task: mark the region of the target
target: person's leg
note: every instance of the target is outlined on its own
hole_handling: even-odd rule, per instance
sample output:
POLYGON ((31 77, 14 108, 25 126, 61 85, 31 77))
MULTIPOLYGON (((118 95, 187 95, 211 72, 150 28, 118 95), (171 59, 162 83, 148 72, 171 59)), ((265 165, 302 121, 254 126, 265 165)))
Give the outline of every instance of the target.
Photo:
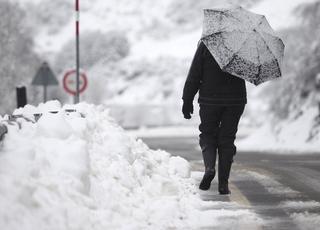
POLYGON ((235 139, 238 128, 239 121, 244 110, 244 105, 239 106, 226 106, 222 114, 221 121, 220 129, 219 130, 218 140, 219 170, 218 168, 219 192, 222 194, 229 194, 230 192, 228 188, 228 181, 233 160, 233 158, 236 153, 236 147, 234 144, 235 139))
POLYGON ((218 132, 220 123, 221 115, 221 107, 219 106, 204 105, 200 105, 200 117, 201 123, 199 126, 200 133, 199 138, 199 142, 202 152, 204 163, 205 169, 205 173, 203 178, 200 184, 199 189, 206 190, 210 188, 211 181, 212 181, 215 175, 216 154, 217 150, 218 142, 218 132))

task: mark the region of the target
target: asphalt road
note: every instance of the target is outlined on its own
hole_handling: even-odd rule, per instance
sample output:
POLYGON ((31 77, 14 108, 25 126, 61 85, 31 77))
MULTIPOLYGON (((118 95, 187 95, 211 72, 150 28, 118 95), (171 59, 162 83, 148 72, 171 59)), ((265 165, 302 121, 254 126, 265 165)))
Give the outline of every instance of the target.
MULTIPOLYGON (((204 200, 231 200, 251 209, 265 221, 258 229, 276 229, 274 230, 288 229, 292 230, 299 229, 320 229, 320 159, 319 155, 291 155, 260 153, 239 152, 235 156, 230 178, 230 186, 232 193, 230 196, 223 196, 217 195, 217 178, 215 178, 210 191, 200 194, 204 200)), ((167 151, 174 155, 183 157, 191 162, 192 170, 197 171, 203 171, 202 158, 200 150, 198 146, 198 138, 172 137, 162 138, 142 138, 152 149, 162 149, 167 151)))

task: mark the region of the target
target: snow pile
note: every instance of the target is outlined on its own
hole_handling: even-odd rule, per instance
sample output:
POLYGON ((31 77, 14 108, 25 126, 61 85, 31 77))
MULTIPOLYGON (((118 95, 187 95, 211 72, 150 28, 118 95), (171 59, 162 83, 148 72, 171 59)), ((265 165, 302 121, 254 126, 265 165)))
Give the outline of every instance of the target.
POLYGON ((240 151, 268 151, 278 153, 319 153, 320 147, 320 119, 317 118, 318 112, 316 107, 311 107, 307 108, 304 108, 297 114, 278 124, 267 123, 258 129, 245 139, 238 142, 237 146, 240 151))
POLYGON ((111 114, 121 126, 128 128, 134 128, 142 126, 160 126, 186 123, 181 113, 182 93, 183 86, 185 78, 180 76, 186 76, 189 64, 188 61, 174 58, 159 58, 154 61, 144 59, 136 60, 127 58, 118 62, 113 66, 108 68, 103 64, 96 65, 87 73, 90 78, 90 84, 95 87, 89 87, 83 96, 87 101, 94 103, 100 103, 108 105, 111 114))
POLYGON ((62 106, 56 101, 52 101, 37 107, 27 106, 23 109, 16 110, 14 114, 23 114, 28 116, 35 111, 41 111, 43 114, 36 124, 20 118, 16 121, 21 125, 9 125, 9 131, 0 149, 0 224, 2 229, 38 229, 102 229, 195 229, 208 223, 213 227, 219 225, 219 221, 223 216, 234 217, 237 224, 246 223, 257 221, 256 216, 248 210, 206 210, 202 207, 208 206, 209 202, 202 201, 196 191, 195 181, 190 175, 190 167, 187 161, 179 157, 171 157, 168 152, 151 150, 140 140, 136 140, 129 136, 110 118, 108 111, 101 106, 95 106, 83 103, 75 106, 62 106), (75 108, 78 112, 64 112, 71 108, 75 108), (58 108, 59 113, 54 113, 47 112, 58 108))
POLYGON ((293 219, 297 226, 298 226, 302 229, 307 230, 312 230, 317 229, 320 224, 320 219, 318 214, 314 213, 305 212, 303 213, 295 213, 289 216, 293 219))
POLYGON ((312 200, 306 201, 289 201, 291 200, 287 201, 281 202, 280 206, 283 208, 290 209, 295 209, 299 210, 299 209, 303 210, 307 208, 312 209, 320 208, 320 203, 316 201, 312 200))

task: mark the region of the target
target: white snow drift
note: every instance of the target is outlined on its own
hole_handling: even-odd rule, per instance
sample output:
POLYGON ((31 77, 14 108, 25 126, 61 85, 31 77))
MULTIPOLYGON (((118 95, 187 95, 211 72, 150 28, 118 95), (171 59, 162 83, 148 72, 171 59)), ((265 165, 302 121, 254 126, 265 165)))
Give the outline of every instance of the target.
POLYGON ((244 151, 271 152, 281 154, 286 153, 290 154, 313 153, 320 154, 320 117, 318 117, 318 112, 316 106, 306 106, 302 108, 300 113, 294 114, 287 119, 279 123, 267 123, 258 129, 245 139, 238 141, 237 146, 239 150, 244 151))
POLYGON ((241 227, 260 220, 249 210, 240 208, 234 203, 225 203, 229 210, 224 210, 223 202, 202 201, 196 190, 195 181, 190 175, 190 167, 187 161, 179 157, 172 157, 168 152, 151 150, 141 141, 124 134, 123 130, 112 120, 104 108, 86 104, 80 104, 76 106, 77 112, 66 113, 65 109, 71 106, 62 107, 57 101, 52 101, 37 107, 27 106, 23 109, 17 110, 14 114, 23 114, 29 118, 33 112, 43 112, 42 116, 37 123, 28 122, 24 119, 18 119, 16 124, 9 125, 9 131, 1 145, 0 154, 0 223, 1 229, 12 230, 55 229, 86 229, 98 230, 115 229, 196 229, 200 227, 216 227, 223 223, 222 229, 230 227, 227 223, 241 227), (209 210, 205 207, 217 204, 222 208, 209 210), (58 113, 54 114, 47 112, 58 109, 58 113))

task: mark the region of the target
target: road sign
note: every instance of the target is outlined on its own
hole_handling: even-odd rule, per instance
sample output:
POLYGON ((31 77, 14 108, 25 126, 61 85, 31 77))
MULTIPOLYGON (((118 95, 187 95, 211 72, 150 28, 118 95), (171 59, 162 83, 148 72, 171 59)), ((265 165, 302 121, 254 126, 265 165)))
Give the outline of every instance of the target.
POLYGON ((57 85, 59 84, 58 81, 52 71, 47 62, 44 62, 38 71, 35 77, 32 82, 32 85, 38 85, 42 86, 47 85, 45 86, 53 85, 57 85))
POLYGON ((59 84, 53 72, 49 66, 47 62, 44 62, 39 69, 31 84, 34 85, 39 86, 43 86, 44 88, 44 94, 43 99, 45 103, 47 99, 47 86, 53 85, 57 85, 59 84))
MULTIPOLYGON (((63 80, 63 86, 66 92, 72 95, 76 96, 77 94, 77 89, 76 70, 71 70, 65 73, 63 80)), ((84 92, 87 87, 88 83, 87 77, 85 73, 83 72, 81 72, 79 76, 80 76, 79 83, 79 94, 84 92)))

